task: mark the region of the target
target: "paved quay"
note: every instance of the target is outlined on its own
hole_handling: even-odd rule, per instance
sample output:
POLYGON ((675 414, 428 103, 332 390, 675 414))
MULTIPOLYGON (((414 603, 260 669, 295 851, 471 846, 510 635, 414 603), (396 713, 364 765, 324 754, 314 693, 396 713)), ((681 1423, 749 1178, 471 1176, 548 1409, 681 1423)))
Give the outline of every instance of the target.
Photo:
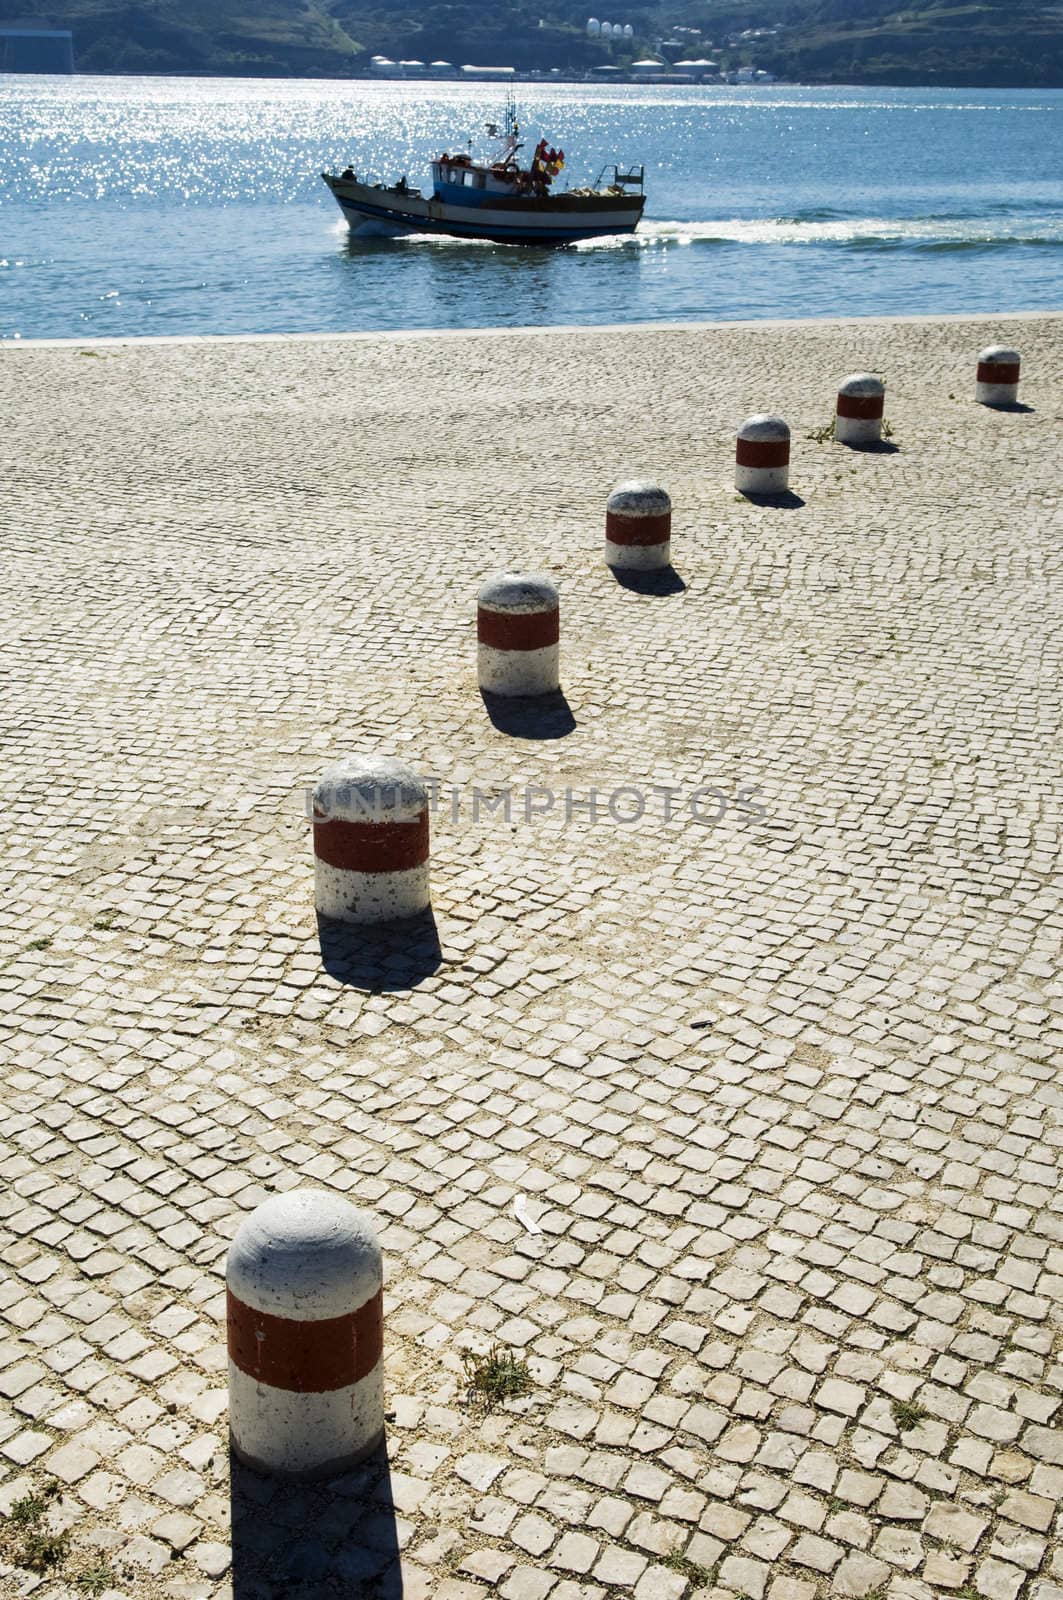
POLYGON ((0 1513, 56 1483, 38 1529, 70 1538, 49 1570, 25 1570, 26 1523, 0 1519, 0 1594, 53 1600, 98 1593, 138 1600, 614 1600, 938 1600, 1063 1600, 1060 1314, 1063 1275, 1059 712, 1063 664, 1063 317, 988 319, 0 349, 5 782, 0 863, 0 1513), (308 1184, 365 1207, 385 1244, 387 1456, 334 1481, 294 1489, 228 1465, 223 1263, 236 1226, 269 1194, 308 1184), (334 758, 362 748, 401 757, 439 785, 432 831, 433 927, 355 937, 316 927, 306 790, 334 758), (476 687, 475 596, 485 578, 513 563, 543 572, 561 591, 561 698, 489 714, 476 687), (656 475, 673 497, 673 576, 620 583, 602 563, 606 496, 636 471, 656 475), (794 431, 789 497, 754 505, 733 491, 734 428, 756 410, 780 410, 794 431), (866 368, 885 376, 890 449, 858 453, 821 438, 840 379, 866 368), (1023 352, 1022 410, 995 413, 972 403, 978 349, 1003 339, 1023 352), (532 1391, 487 1409, 468 1387, 464 1355, 496 1346, 528 1361, 532 1391))

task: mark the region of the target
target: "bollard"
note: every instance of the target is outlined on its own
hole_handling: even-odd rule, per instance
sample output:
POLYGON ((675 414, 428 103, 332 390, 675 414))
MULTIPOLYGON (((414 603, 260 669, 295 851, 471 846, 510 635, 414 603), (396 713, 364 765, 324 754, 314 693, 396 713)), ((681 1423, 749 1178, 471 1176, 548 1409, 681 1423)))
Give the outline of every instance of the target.
POLYGON ((869 373, 859 373, 847 377, 840 386, 837 394, 834 437, 840 443, 851 445, 863 445, 879 442, 881 438, 884 407, 885 386, 880 379, 869 373))
POLYGON ((270 1197, 243 1221, 229 1248, 226 1270, 231 1443, 238 1458, 258 1471, 296 1478, 323 1477, 346 1470, 376 1448, 384 1433, 382 1275, 381 1248, 373 1227, 347 1200, 319 1190, 304 1189, 270 1197))
POLYGON ((427 786, 404 764, 388 757, 358 755, 347 757, 326 770, 313 790, 313 840, 315 860, 315 906, 319 915, 349 923, 366 924, 411 917, 427 909, 430 903, 429 874, 429 815, 427 786))
POLYGON ((976 377, 976 402, 990 406, 1008 406, 1016 404, 1020 372, 1020 353, 1009 347, 997 345, 985 348, 979 353, 976 377))
POLYGON ((766 414, 757 414, 747 419, 738 431, 736 449, 735 487, 744 494, 767 495, 784 492, 788 488, 790 452, 790 428, 780 416, 766 414))
POLYGON ((517 696, 549 694, 559 689, 559 596, 556 587, 544 576, 508 573, 489 579, 479 590, 477 620, 479 685, 482 690, 499 695, 517 696))
POLYGON ((670 566, 671 500, 665 490, 651 480, 628 480, 618 485, 609 496, 606 509, 605 560, 610 567, 643 570, 662 568, 670 566))

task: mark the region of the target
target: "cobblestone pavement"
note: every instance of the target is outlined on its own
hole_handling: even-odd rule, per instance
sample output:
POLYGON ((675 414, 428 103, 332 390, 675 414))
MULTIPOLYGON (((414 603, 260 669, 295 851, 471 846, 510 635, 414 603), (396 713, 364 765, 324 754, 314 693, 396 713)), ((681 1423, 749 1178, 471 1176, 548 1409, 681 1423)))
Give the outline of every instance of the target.
POLYGON ((0 351, 5 765, 0 925, 4 1097, 0 1133, 0 1511, 54 1479, 49 1528, 70 1531, 70 1555, 42 1576, 15 1569, 21 1535, 0 1522, 6 1594, 172 1597, 569 1600, 856 1596, 1063 1600, 1054 1524, 1063 1481, 1058 1351, 1063 1255, 1058 856, 1061 516, 1063 319, 974 320, 0 351), (367 1207, 384 1234, 387 1274, 388 1460, 298 1492, 241 1473, 230 1508, 222 1315, 224 1253, 241 1216, 273 1190, 325 1185, 367 1207), (433 830, 434 932, 318 944, 303 791, 329 759, 357 746, 397 753, 442 785, 433 830), (474 595, 484 576, 514 560, 547 572, 562 590, 564 701, 490 719, 475 686, 474 595), (622 587, 601 562, 605 497, 618 477, 655 473, 675 500, 674 582, 622 587), (780 409, 795 430, 790 500, 753 506, 731 488, 734 426, 755 409, 780 409), (862 454, 808 437, 830 419, 837 380, 867 366, 885 374, 894 449, 862 454), (498 1344, 528 1359, 534 1392, 484 1413, 467 1396, 461 1353, 498 1344), (1022 347, 1024 411, 997 414, 972 404, 975 353, 1000 336, 1022 347))

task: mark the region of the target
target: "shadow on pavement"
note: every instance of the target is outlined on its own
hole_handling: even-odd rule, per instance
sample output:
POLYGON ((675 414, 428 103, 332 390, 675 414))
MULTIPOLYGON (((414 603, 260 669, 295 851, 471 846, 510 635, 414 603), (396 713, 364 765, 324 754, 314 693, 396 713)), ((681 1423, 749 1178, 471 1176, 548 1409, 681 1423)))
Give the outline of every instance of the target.
POLYGON ((888 440, 878 440, 863 443, 848 441, 836 441, 844 446, 843 447, 858 453, 873 455, 889 455, 900 453, 900 446, 888 440))
POLYGON ((338 1595, 353 1597, 372 1594, 374 1600, 401 1600, 403 1585, 399 1559, 399 1538, 385 1441, 369 1459, 343 1476, 311 1484, 264 1477, 245 1466, 230 1453, 232 1537, 232 1583, 234 1600, 332 1600, 338 1595))
POLYGON ((342 984, 374 993, 409 990, 437 970, 442 962, 442 952, 434 914, 430 908, 417 916, 386 924, 354 925, 317 915, 319 945, 324 969, 342 984))
POLYGON ((646 595, 663 596, 684 592, 687 586, 673 566, 651 570, 643 570, 613 567, 610 569, 618 585, 627 590, 646 595))
POLYGON ((797 509, 805 506, 806 501, 794 492, 788 490, 780 493, 768 494, 762 494, 746 491, 739 491, 749 502, 755 505, 778 509, 797 509))
POLYGON ((575 729, 576 721, 563 691, 532 697, 501 696, 481 688, 481 697, 490 720, 496 729, 513 737, 534 740, 547 740, 563 738, 575 729))

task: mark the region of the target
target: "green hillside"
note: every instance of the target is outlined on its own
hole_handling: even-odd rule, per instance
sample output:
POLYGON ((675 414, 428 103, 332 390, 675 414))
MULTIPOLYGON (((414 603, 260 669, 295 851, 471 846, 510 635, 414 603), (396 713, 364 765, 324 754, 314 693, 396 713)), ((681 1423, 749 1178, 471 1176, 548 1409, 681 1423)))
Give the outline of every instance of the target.
POLYGON ((728 0, 716 5, 689 4, 689 14, 712 19, 708 32, 717 37, 755 28, 777 28, 779 32, 748 42, 744 52, 756 65, 791 79, 813 82, 1027 86, 1063 86, 1063 5, 1027 0, 908 0, 769 0, 754 3, 728 0))
MULTIPOLYGON (((167 73, 302 76, 347 76, 366 64, 370 52, 331 15, 327 5, 310 0, 194 0, 47 0, 47 8, 33 13, 35 22, 73 29, 77 70, 84 72, 167 73)), ((26 21, 25 0, 0 0, 0 20, 26 21)))
POLYGON ((73 28, 78 69, 101 72, 166 72, 336 77, 366 72, 372 53, 405 57, 579 72, 600 64, 624 65, 682 27, 700 29, 678 49, 664 44, 663 60, 708 49, 730 69, 749 64, 803 82, 1028 86, 1063 86, 1063 4, 1026 0, 909 0, 901 10, 896 0, 640 0, 615 12, 637 28, 625 51, 585 35, 589 1, 547 0, 542 6, 501 0, 489 9, 462 1, 428 5, 425 0, 401 0, 396 8, 374 0, 200 0, 43 0, 47 8, 27 17, 24 0, 0 0, 0 20, 73 28))

